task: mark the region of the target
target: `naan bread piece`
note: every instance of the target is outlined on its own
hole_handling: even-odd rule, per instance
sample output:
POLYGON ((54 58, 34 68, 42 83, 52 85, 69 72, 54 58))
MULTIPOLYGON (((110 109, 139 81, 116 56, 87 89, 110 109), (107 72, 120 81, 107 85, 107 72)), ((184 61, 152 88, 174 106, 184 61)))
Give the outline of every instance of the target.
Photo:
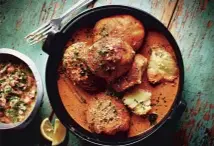
POLYGON ((139 49, 143 42, 143 40, 145 36, 145 32, 143 24, 138 20, 132 16, 130 15, 116 15, 110 17, 104 18, 100 20, 95 24, 94 31, 94 42, 95 42, 101 39, 108 36, 109 37, 121 38, 122 40, 127 42, 135 51, 139 49))
POLYGON ((147 60, 143 55, 139 54, 137 54, 134 59, 134 61, 131 68, 127 74, 123 76, 122 76, 112 85, 113 89, 114 89, 118 92, 121 92, 129 88, 135 86, 133 85, 141 84, 142 80, 142 76, 147 66, 147 60))
POLYGON ((123 99, 123 103, 129 107, 132 111, 134 113, 138 115, 144 115, 146 114, 152 109, 151 104, 151 98, 152 94, 151 92, 140 89, 135 88, 135 89, 130 92, 128 92, 124 95, 123 99))
POLYGON ((163 80, 168 81, 173 81, 177 78, 178 70, 176 63, 176 62, 171 54, 164 49, 164 47, 160 46, 153 46, 151 49, 151 54, 147 71, 148 81, 154 84, 163 81, 163 80))

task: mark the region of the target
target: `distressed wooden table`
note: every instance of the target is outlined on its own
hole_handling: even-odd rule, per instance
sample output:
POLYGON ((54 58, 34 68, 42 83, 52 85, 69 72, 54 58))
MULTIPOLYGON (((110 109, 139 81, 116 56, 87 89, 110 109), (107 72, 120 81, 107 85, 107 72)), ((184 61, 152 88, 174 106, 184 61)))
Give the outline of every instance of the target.
MULTIPOLYGON (((183 55, 185 70, 185 80, 183 97, 187 102, 187 108, 180 121, 177 127, 177 131, 174 136, 174 145, 210 146, 214 145, 214 60, 214 0, 99 0, 94 4, 90 5, 88 8, 109 4, 123 4, 136 7, 144 10, 150 13, 160 20, 171 32, 177 41, 183 55)), ((78 0, 0 0, 0 48, 13 48, 29 56, 36 64, 41 74, 44 82, 45 67, 47 56, 41 49, 42 43, 32 46, 28 45, 23 38, 30 32, 31 32, 37 28, 43 23, 52 18, 58 16, 74 4, 78 0)), ((15 145, 25 146, 38 145, 49 145, 44 140, 40 134, 39 126, 42 119, 50 115, 51 109, 48 99, 47 94, 45 94, 43 103, 35 119, 25 130, 19 131, 10 131, 1 133, 0 146, 15 145)), ((68 140, 66 145, 71 145, 76 146, 83 145, 83 143, 71 133, 69 133, 68 140)))

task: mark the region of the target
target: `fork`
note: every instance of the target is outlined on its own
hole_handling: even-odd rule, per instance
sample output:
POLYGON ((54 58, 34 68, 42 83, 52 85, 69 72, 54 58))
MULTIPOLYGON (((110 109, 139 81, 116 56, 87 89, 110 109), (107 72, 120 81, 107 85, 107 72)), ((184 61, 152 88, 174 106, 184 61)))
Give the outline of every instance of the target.
POLYGON ((70 14, 76 11, 92 2, 94 0, 80 0, 69 9, 59 17, 55 19, 53 19, 43 25, 36 30, 26 36, 25 39, 31 44, 29 45, 33 45, 47 38, 48 34, 51 32, 56 32, 60 30, 62 26, 63 23, 62 22, 67 19, 70 14))

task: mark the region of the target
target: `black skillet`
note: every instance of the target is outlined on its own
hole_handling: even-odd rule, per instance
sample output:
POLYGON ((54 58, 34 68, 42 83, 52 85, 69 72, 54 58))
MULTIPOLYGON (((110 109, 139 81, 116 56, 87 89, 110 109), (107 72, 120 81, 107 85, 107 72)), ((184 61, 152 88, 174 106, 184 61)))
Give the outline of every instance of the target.
POLYGON ((134 8, 126 6, 116 5, 109 5, 95 8, 88 10, 80 14, 73 19, 59 32, 52 32, 48 37, 43 46, 43 49, 49 56, 47 63, 46 72, 46 85, 49 99, 56 115, 69 130, 82 139, 95 144, 102 145, 128 145, 133 144, 146 139, 156 132, 165 124, 171 121, 174 119, 178 120, 182 114, 186 106, 185 102, 181 99, 181 95, 183 87, 184 79, 184 70, 182 57, 178 46, 175 40, 171 34, 165 26, 155 18, 149 14, 139 9, 134 8), (116 137, 118 136, 110 137, 91 133, 84 129, 70 117, 63 104, 60 97, 59 92, 57 85, 58 74, 57 71, 58 66, 62 58, 64 48, 66 44, 71 37, 74 32, 79 28, 88 25, 93 24, 100 19, 117 14, 129 14, 135 17, 141 21, 144 25, 146 30, 151 29, 156 30, 164 34, 172 46, 173 48, 178 62, 177 62, 180 72, 179 84, 179 88, 174 102, 171 109, 163 119, 151 129, 137 136, 129 138, 125 137, 116 137))

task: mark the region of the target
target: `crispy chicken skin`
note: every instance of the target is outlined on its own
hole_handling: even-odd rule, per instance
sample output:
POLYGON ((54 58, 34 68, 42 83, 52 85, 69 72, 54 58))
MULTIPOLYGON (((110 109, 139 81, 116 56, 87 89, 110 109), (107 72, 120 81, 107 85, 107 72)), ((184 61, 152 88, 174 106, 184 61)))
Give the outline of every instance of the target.
POLYGON ((129 129, 130 123, 130 116, 126 108, 121 101, 118 100, 114 97, 109 96, 104 93, 100 93, 102 94, 99 94, 98 99, 94 99, 96 98, 90 100, 88 105, 88 109, 86 113, 86 117, 87 121, 89 124, 89 128, 94 132, 98 134, 102 134, 113 135, 121 131, 126 131, 129 129))
POLYGON ((143 55, 137 54, 134 59, 134 61, 131 68, 127 74, 123 76, 120 77, 112 86, 117 92, 121 92, 137 84, 141 84, 142 80, 142 76, 147 66, 147 60, 143 55))
POLYGON ((84 89, 88 91, 97 91, 96 82, 98 82, 98 78, 92 74, 85 62, 84 59, 86 55, 86 51, 88 47, 87 47, 86 43, 83 42, 79 42, 72 45, 68 48, 66 50, 63 57, 63 67, 65 68, 66 72, 66 76, 74 83, 78 85, 84 89))
POLYGON ((109 36, 110 37, 120 38, 128 43, 135 51, 139 49, 142 44, 145 34, 145 32, 143 24, 138 20, 132 16, 128 15, 117 15, 115 16, 104 18, 100 20, 95 24, 94 31, 94 42, 95 42, 101 39, 101 38, 109 36))
POLYGON ((151 47, 151 54, 148 66, 147 73, 148 79, 152 84, 158 83, 164 80, 167 81, 174 81, 174 79, 176 79, 178 75, 178 69, 175 61, 172 55, 168 52, 167 52, 163 46, 155 45, 151 47))
POLYGON ((113 81, 125 73, 129 70, 132 64, 134 57, 135 53, 130 45, 129 45, 121 39, 119 38, 106 37, 102 39, 101 39, 92 45, 88 50, 87 56, 86 61, 87 59, 87 64, 92 72, 97 76, 103 78, 109 83, 113 81))

